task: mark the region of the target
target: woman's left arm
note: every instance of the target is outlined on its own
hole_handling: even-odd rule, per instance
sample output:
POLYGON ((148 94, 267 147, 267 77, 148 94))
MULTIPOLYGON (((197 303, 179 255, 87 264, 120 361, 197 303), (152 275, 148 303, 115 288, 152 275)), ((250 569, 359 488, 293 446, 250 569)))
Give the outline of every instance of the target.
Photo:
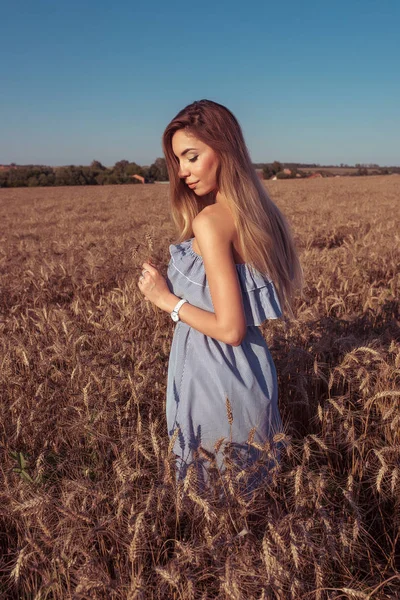
MULTIPOLYGON (((231 248, 231 240, 227 230, 213 214, 208 212, 204 209, 193 221, 193 231, 202 256, 212 301, 215 312, 206 311, 188 303, 183 304, 179 312, 180 320, 204 334, 230 345, 237 346, 241 344, 247 330, 240 286, 231 248)), ((150 272, 139 284, 139 288, 146 297, 160 308, 171 313, 180 298, 171 293, 164 279, 159 273, 157 269, 146 261, 142 266, 150 272)))

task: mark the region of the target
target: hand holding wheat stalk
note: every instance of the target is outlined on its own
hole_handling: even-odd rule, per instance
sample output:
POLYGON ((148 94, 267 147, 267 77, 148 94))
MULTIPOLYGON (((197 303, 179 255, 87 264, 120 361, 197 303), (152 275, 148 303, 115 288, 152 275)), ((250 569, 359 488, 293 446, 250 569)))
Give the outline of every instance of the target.
MULTIPOLYGON (((167 303, 166 298, 171 294, 165 278, 161 274, 156 264, 149 259, 147 259, 140 267, 136 266, 135 269, 141 269, 142 273, 138 280, 138 287, 145 297, 145 301, 150 301, 163 310, 167 303)), ((150 233, 145 234, 148 249, 153 252, 153 240, 150 233)), ((135 259, 139 259, 137 250, 141 243, 133 249, 132 254, 135 259)))

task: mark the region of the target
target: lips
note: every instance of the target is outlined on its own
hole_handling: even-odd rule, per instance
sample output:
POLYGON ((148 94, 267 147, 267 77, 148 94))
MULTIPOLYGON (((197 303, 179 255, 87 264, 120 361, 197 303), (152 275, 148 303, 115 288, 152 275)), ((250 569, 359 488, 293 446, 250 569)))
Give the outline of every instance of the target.
POLYGON ((192 182, 194 183, 190 183, 186 184, 189 185, 187 186, 191 188, 198 184, 200 182, 192 182))

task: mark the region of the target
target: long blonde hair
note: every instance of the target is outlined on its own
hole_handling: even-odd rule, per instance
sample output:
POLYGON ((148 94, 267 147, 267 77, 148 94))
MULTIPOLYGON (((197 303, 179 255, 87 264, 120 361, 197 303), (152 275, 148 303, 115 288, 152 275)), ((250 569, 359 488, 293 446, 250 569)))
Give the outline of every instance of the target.
POLYGON ((179 112, 166 128, 163 137, 163 148, 167 165, 170 183, 170 196, 172 217, 178 232, 177 244, 193 236, 192 222, 196 215, 208 204, 215 202, 215 192, 199 198, 178 175, 179 160, 172 151, 172 139, 176 131, 183 129, 209 146, 216 152, 220 160, 220 164, 217 174, 217 187, 226 200, 233 216, 245 262, 273 281, 276 288, 283 313, 287 313, 293 317, 293 302, 295 291, 303 286, 303 273, 290 229, 286 219, 277 206, 271 199, 253 167, 240 125, 232 113, 224 106, 209 100, 201 100, 192 103, 179 112))

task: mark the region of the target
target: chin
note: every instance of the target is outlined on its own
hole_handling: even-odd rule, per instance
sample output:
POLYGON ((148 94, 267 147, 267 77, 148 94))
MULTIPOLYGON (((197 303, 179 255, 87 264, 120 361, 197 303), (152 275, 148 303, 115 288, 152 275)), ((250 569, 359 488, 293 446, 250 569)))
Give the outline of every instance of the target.
POLYGON ((214 188, 206 189, 208 188, 203 188, 199 191, 195 190, 193 190, 194 194, 200 197, 206 196, 212 192, 214 188))

